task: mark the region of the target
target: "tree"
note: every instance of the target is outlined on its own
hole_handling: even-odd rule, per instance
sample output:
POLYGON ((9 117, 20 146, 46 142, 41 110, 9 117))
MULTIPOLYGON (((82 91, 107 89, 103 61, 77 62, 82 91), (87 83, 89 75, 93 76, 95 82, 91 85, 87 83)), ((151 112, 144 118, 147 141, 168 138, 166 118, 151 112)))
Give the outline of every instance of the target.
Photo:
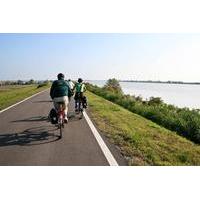
POLYGON ((158 105, 163 104, 163 100, 159 97, 150 97, 150 100, 148 102, 149 105, 158 105))
POLYGON ((31 78, 28 82, 28 84, 34 84, 36 82, 32 79, 31 78))
POLYGON ((23 83, 23 81, 22 80, 18 80, 17 83, 18 85, 22 85, 23 83))
POLYGON ((105 85, 104 87, 105 89, 115 93, 122 94, 123 94, 122 89, 120 85, 118 80, 114 78, 113 79, 109 79, 105 85))

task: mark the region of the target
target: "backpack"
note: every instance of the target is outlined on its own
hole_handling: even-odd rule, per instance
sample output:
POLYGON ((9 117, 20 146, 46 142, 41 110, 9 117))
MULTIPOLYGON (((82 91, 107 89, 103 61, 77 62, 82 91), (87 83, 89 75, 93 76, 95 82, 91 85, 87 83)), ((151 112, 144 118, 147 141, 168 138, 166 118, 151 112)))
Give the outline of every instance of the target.
POLYGON ((51 123, 53 124, 57 124, 58 120, 57 113, 55 109, 53 108, 52 108, 49 114, 49 118, 51 123))

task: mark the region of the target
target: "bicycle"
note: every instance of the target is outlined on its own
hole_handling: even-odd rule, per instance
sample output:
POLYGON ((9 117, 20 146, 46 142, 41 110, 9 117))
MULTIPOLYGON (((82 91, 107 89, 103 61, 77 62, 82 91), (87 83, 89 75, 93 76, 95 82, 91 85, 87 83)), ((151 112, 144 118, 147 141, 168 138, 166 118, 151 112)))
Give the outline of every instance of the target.
POLYGON ((59 137, 61 140, 63 133, 62 135, 63 131, 65 122, 64 118, 65 120, 65 113, 64 112, 65 106, 63 102, 59 102, 58 105, 59 103, 59 108, 57 113, 58 119, 58 127, 60 135, 59 137))
POLYGON ((80 95, 76 101, 77 101, 76 104, 77 102, 77 107, 78 109, 76 111, 77 114, 80 114, 79 120, 80 119, 84 118, 83 117, 83 113, 84 109, 83 106, 82 97, 81 99, 80 95))

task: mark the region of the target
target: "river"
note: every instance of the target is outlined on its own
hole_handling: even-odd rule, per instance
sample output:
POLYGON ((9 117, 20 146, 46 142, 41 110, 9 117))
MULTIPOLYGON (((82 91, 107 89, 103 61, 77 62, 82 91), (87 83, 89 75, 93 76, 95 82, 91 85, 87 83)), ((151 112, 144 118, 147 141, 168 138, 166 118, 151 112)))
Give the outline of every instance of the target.
MULTIPOLYGON (((124 93, 127 94, 133 95, 140 96, 145 99, 148 99, 153 96, 154 97, 161 97, 164 101, 165 103, 172 104, 179 107, 187 107, 193 109, 199 109, 200 107, 200 85, 174 84, 154 83, 145 83, 125 82, 120 82, 120 84, 124 93)), ((106 81, 88 81, 91 83, 101 87, 105 85, 106 81)))

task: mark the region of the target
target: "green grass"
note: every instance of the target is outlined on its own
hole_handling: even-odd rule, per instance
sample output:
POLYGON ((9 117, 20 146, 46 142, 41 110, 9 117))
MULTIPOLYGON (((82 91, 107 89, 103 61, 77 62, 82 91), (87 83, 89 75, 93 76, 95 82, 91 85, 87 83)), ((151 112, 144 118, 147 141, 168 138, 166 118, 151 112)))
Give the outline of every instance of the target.
POLYGON ((9 106, 26 98, 30 96, 43 90, 48 88, 49 86, 50 85, 39 88, 37 88, 37 85, 29 85, 27 86, 4 86, 0 87, 0 110, 1 110, 9 106))
POLYGON ((101 132, 105 134, 109 139, 109 140, 120 148, 121 152, 128 161, 129 165, 168 165, 172 166, 193 165, 200 165, 200 146, 178 135, 174 132, 168 130, 156 124, 151 121, 144 118, 125 109, 90 92, 87 92, 87 96, 89 104, 89 112, 92 119, 101 132))

